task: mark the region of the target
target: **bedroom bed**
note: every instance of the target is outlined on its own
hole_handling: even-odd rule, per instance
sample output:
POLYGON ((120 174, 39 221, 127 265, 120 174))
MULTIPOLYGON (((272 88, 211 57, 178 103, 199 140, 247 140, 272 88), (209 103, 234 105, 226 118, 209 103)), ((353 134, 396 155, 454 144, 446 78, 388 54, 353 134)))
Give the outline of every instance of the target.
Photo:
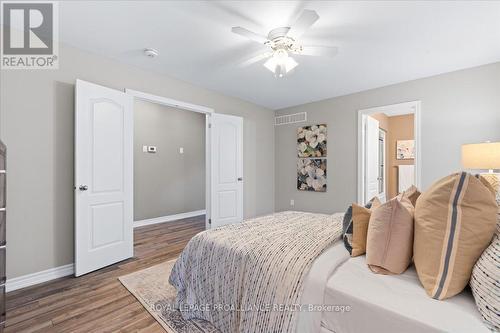
POLYGON ((227 226, 201 233, 190 241, 173 268, 169 281, 177 290, 177 305, 185 319, 199 318, 209 321, 222 332, 280 332, 321 333, 393 332, 488 332, 482 321, 471 294, 465 292, 447 301, 437 301, 428 297, 420 284, 413 268, 400 275, 394 276, 378 275, 369 271, 364 262, 364 256, 351 258, 340 240, 343 213, 331 215, 295 212, 282 212, 246 221, 238 225, 227 226))
POLYGON ((484 324, 470 291, 466 290, 452 298, 442 301, 436 300, 427 296, 418 279, 413 265, 401 275, 382 275, 371 273, 365 262, 365 256, 350 258, 341 241, 337 243, 327 250, 315 262, 306 278, 302 303, 313 302, 323 295, 322 304, 341 306, 319 313, 302 312, 299 317, 298 332, 344 333, 367 332, 385 332, 430 333, 439 332, 470 333, 490 332, 484 324), (336 262, 336 268, 325 269, 327 262, 336 262), (341 311, 346 304, 350 307, 348 311, 341 311), (326 280, 326 285, 317 282, 326 280))

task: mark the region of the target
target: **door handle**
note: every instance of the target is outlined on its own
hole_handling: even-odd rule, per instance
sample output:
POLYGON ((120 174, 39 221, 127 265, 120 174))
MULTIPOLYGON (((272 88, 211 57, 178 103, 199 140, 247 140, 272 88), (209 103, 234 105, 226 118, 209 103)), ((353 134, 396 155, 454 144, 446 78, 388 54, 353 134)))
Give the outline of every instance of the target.
POLYGON ((238 180, 239 181, 243 181, 243 178, 242 177, 238 177, 237 181, 238 180))
POLYGON ((87 191, 88 190, 88 186, 86 185, 80 185, 79 188, 80 191, 87 191))

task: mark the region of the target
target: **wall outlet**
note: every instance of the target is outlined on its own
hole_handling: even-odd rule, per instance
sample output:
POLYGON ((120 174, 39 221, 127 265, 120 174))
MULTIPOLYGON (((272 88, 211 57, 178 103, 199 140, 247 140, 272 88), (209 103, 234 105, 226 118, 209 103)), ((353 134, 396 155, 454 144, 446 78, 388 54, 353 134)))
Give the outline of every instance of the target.
POLYGON ((295 202, 294 204, 294 199, 291 199, 290 202, 290 206, 294 206, 295 202))
POLYGON ((157 151, 157 150, 156 146, 148 146, 147 149, 148 153, 156 153, 157 151))
POLYGON ((179 153, 182 154, 184 153, 184 148, 182 147, 179 148, 179 153))

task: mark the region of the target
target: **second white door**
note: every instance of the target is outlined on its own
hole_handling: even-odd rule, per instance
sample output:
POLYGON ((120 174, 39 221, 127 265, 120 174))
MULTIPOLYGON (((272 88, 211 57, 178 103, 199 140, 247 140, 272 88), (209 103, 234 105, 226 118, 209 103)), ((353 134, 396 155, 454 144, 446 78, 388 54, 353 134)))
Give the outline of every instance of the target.
POLYGON ((365 170, 365 202, 367 202, 371 199, 379 194, 379 126, 379 122, 372 117, 366 115, 365 132, 365 170))
POLYGON ((244 182, 243 175, 243 118, 234 116, 213 113, 211 117, 211 193, 210 207, 211 228, 233 223, 239 223, 243 221, 243 186, 244 182))

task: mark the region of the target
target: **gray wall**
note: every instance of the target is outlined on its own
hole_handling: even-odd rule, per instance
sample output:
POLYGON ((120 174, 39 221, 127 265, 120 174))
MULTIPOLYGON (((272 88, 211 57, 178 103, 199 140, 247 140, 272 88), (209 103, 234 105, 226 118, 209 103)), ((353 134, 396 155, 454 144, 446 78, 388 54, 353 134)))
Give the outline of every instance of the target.
POLYGON ((422 144, 422 184, 424 190, 434 181, 450 173, 461 169, 460 158, 461 144, 487 141, 500 141, 500 63, 488 65, 394 85, 341 97, 321 101, 276 111, 279 115, 298 112, 308 111, 308 124, 321 123, 328 123, 328 188, 326 193, 300 192, 296 190, 296 129, 300 124, 277 126, 275 132, 276 168, 275 202, 277 211, 291 209, 290 199, 295 199, 295 210, 301 210, 330 213, 345 210, 348 204, 356 200, 357 182, 357 110, 409 101, 418 100, 422 102, 421 118, 422 144))
POLYGON ((8 222, 7 239, 9 246, 7 260, 7 277, 11 278, 67 264, 73 263, 73 183, 74 85, 77 78, 121 90, 129 88, 210 107, 221 113, 232 114, 244 117, 244 213, 246 217, 272 212, 274 208, 274 146, 273 111, 238 99, 225 96, 181 81, 134 68, 106 58, 60 45, 60 70, 2 70, 0 76, 0 138, 8 145, 9 173, 7 194, 8 206, 7 218, 8 222))
POLYGON ((134 221, 206 209, 205 208, 205 114, 168 107, 146 101, 136 100, 134 108, 134 221), (142 149, 143 145, 158 147, 156 153, 144 153, 142 149), (184 153, 180 155, 179 148, 184 148, 184 153))

